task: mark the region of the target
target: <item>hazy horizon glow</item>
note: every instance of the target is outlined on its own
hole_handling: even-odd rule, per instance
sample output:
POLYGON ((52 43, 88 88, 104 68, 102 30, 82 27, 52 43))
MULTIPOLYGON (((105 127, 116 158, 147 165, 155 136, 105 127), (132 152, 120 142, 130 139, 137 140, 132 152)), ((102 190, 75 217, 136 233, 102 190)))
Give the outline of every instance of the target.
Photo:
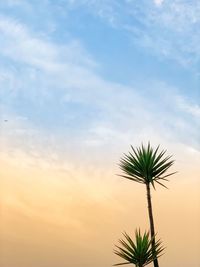
POLYGON ((199 93, 200 75, 199 69, 200 57, 200 20, 199 16, 200 4, 196 1, 177 0, 133 1, 64 0, 52 1, 9 0, 0 2, 0 113, 1 215, 0 266, 5 267, 108 267, 120 260, 113 254, 114 246, 124 230, 131 234, 138 226, 143 230, 148 229, 145 188, 141 185, 124 180, 116 175, 120 172, 117 164, 124 153, 128 152, 131 145, 136 146, 150 141, 155 148, 158 144, 176 159, 172 169, 179 172, 171 177, 168 184, 169 190, 158 187, 152 194, 156 229, 166 248, 165 255, 160 259, 161 267, 199 267, 200 219, 200 134, 200 97, 199 93))

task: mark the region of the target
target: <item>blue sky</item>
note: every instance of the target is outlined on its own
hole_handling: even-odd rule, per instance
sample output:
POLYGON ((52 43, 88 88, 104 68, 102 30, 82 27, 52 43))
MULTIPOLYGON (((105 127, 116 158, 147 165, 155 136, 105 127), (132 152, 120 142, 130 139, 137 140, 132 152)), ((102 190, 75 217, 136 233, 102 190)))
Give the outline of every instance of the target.
POLYGON ((2 138, 5 147, 12 143, 10 150, 25 150, 30 152, 34 149, 42 152, 44 145, 57 153, 80 149, 95 151, 105 150, 109 144, 111 151, 124 149, 131 143, 135 144, 142 141, 151 140, 155 143, 179 143, 199 150, 199 129, 200 109, 199 90, 200 74, 199 70, 200 56, 199 44, 200 40, 200 20, 199 16, 200 6, 199 1, 158 1, 134 1, 130 0, 118 1, 79 0, 39 1, 9 0, 0 2, 0 56, 1 116, 2 138))

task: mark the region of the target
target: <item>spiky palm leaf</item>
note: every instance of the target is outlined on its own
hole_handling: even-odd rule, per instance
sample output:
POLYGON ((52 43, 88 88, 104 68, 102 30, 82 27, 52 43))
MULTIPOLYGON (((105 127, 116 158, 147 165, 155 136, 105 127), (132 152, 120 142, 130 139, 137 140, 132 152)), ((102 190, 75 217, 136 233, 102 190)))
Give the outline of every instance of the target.
POLYGON ((116 264, 114 266, 122 265, 127 264, 134 264, 138 267, 142 267, 150 263, 156 258, 160 257, 162 252, 164 249, 161 245, 161 241, 159 240, 155 243, 154 248, 154 250, 152 250, 152 237, 150 240, 149 236, 149 232, 144 231, 146 232, 141 236, 140 229, 135 231, 135 243, 126 232, 125 234, 124 232, 125 241, 121 239, 119 241, 121 247, 116 245, 116 248, 119 250, 114 250, 114 253, 119 256, 125 260, 125 262, 116 264))
POLYGON ((175 172, 165 175, 166 171, 173 165, 174 161, 175 160, 171 160, 171 156, 165 156, 166 150, 159 151, 159 146, 155 149, 152 148, 149 142, 146 148, 142 143, 141 147, 136 148, 136 149, 131 146, 132 151, 127 154, 124 154, 124 157, 120 161, 119 165, 121 169, 125 174, 120 176, 134 181, 140 183, 145 184, 149 184, 151 183, 155 190, 154 181, 163 186, 166 187, 161 181, 169 181, 165 178, 167 177, 175 173, 175 172))

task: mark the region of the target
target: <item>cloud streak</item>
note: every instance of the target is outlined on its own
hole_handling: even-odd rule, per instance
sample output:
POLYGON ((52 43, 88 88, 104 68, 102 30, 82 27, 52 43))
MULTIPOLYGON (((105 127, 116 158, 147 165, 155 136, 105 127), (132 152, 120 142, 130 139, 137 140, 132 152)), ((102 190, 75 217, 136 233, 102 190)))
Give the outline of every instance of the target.
POLYGON ((196 65, 199 61, 200 57, 199 42, 199 29, 200 23, 199 14, 200 6, 197 1, 181 1, 177 0, 163 1, 123 1, 123 3, 114 1, 104 2, 96 0, 97 1, 66 1, 66 5, 76 9, 81 7, 88 9, 91 14, 94 14, 103 20, 107 21, 112 27, 125 30, 129 33, 131 39, 140 46, 146 48, 148 52, 150 52, 159 57, 166 59, 174 60, 178 63, 186 67, 196 65))

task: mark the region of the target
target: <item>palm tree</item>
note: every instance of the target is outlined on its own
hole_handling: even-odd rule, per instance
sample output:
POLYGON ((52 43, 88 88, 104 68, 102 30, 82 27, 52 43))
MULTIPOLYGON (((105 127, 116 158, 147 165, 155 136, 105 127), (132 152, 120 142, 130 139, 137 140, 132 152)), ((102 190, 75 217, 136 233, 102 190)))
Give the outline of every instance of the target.
POLYGON ((114 250, 114 253, 119 256, 125 260, 125 262, 120 263, 113 265, 115 266, 127 264, 133 264, 137 267, 143 267, 148 264, 152 262, 155 258, 157 258, 161 256, 161 252, 165 249, 161 246, 161 241, 159 240, 155 243, 154 252, 152 250, 152 246, 153 238, 149 239, 149 232, 145 232, 143 236, 141 235, 140 230, 136 229, 135 234, 135 243, 126 232, 125 234, 124 232, 125 241, 121 239, 119 241, 121 247, 116 245, 117 249, 118 250, 114 250))
MULTIPOLYGON (((152 148, 149 141, 147 147, 144 147, 143 144, 139 148, 134 149, 131 145, 132 151, 127 154, 124 154, 124 157, 120 161, 119 165, 124 174, 119 176, 142 184, 146 185, 147 196, 148 210, 150 226, 150 230, 152 241, 152 250, 155 250, 155 233, 153 215, 152 209, 151 196, 150 186, 151 184, 155 190, 155 182, 162 186, 167 187, 161 181, 169 181, 165 178, 175 173, 171 173, 166 175, 164 175, 168 169, 172 166, 174 162, 171 158, 171 156, 165 156, 166 150, 159 151, 159 146, 155 149, 152 148)), ((157 257, 154 260, 154 267, 159 267, 157 257)))

